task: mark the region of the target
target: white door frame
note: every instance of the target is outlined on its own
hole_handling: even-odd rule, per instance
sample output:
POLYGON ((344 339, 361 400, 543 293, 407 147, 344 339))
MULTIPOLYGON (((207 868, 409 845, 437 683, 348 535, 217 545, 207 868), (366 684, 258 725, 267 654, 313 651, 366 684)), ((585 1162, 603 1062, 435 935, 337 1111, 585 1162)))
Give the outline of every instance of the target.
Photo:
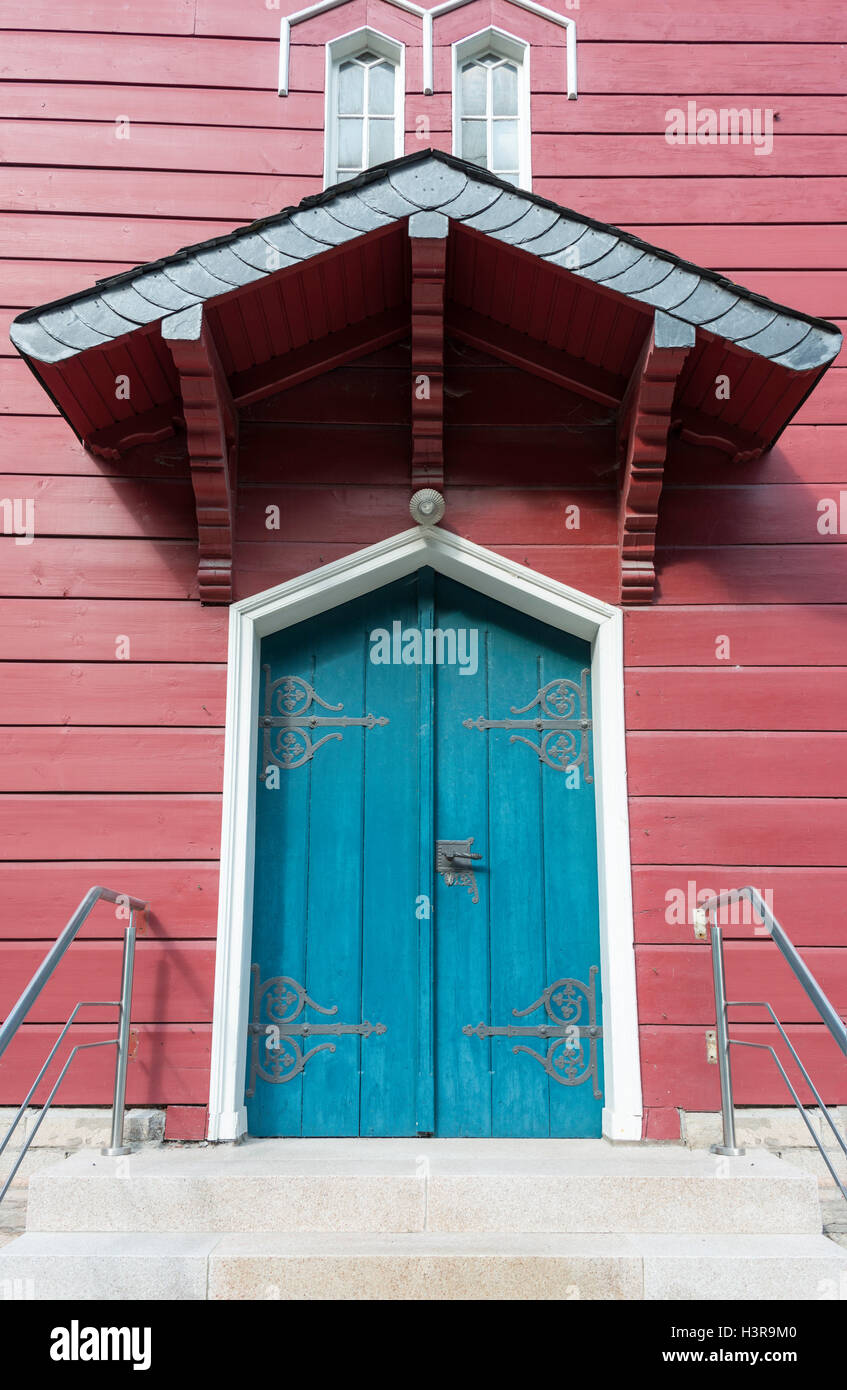
POLYGON ((438 527, 416 527, 230 606, 220 888, 211 1061, 209 1140, 234 1141, 246 1132, 245 1081, 251 954, 257 750, 261 638, 384 586, 425 566, 539 620, 592 643, 593 733, 597 811, 601 971, 603 1012, 605 1089, 603 1134, 613 1140, 640 1140, 642 1111, 634 953, 623 692, 623 612, 438 527))

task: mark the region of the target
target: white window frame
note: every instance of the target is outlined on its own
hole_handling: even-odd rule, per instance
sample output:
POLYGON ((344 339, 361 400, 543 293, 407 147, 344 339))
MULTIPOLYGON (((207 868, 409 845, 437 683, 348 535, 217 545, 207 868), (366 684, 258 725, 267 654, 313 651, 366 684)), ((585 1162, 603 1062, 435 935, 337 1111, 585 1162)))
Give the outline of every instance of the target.
POLYGON ((530 44, 514 35, 492 26, 468 36, 452 45, 453 154, 462 158, 461 123, 462 119, 460 75, 462 64, 491 52, 514 63, 518 69, 518 157, 519 161, 518 186, 531 191, 532 185, 531 150, 530 72, 530 44))
POLYGON ((401 157, 405 151, 405 45, 378 30, 366 26, 329 41, 326 46, 324 187, 332 187, 338 180, 337 168, 338 142, 337 119, 337 97, 338 71, 341 63, 370 50, 395 66, 395 120, 394 158, 401 157))

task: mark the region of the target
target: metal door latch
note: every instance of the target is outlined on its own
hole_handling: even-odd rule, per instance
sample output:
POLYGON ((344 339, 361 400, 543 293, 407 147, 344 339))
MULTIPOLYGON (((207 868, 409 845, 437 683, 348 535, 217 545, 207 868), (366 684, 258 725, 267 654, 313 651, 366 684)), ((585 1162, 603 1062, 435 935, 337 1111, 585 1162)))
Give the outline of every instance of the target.
POLYGON ((478 903, 479 895, 472 862, 482 860, 482 854, 472 853, 470 847, 473 843, 475 837, 470 837, 464 840, 441 840, 436 842, 436 872, 442 876, 446 886, 466 886, 471 894, 473 903, 478 903))

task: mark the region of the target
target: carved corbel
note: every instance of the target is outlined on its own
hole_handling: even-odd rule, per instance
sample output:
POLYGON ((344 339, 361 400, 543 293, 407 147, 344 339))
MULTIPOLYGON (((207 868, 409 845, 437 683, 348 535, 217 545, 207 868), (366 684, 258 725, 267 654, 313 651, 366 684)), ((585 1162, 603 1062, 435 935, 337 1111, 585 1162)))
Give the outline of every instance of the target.
POLYGON ((622 605, 647 604, 652 601, 655 584, 655 540, 674 397, 680 373, 686 358, 695 343, 695 328, 657 309, 652 326, 630 380, 620 411, 620 439, 622 462, 618 507, 622 605))
POLYGON ((207 603, 231 603, 236 472, 238 437, 238 417, 214 341, 212 330, 200 304, 171 315, 162 321, 162 338, 170 351, 178 373, 185 422, 198 529, 198 582, 201 600, 207 603))

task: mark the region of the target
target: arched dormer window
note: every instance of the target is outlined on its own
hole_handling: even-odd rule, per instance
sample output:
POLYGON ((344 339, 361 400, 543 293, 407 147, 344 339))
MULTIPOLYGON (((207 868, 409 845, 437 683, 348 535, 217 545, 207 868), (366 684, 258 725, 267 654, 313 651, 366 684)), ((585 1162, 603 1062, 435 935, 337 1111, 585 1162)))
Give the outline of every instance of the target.
POLYGON ((531 152, 529 106, 529 45, 496 28, 489 28, 453 45, 453 148, 456 155, 524 188, 531 188, 531 152))
POLYGON ((325 185, 329 186, 352 177, 367 168, 404 154, 404 46, 373 29, 365 28, 327 43, 325 185))

